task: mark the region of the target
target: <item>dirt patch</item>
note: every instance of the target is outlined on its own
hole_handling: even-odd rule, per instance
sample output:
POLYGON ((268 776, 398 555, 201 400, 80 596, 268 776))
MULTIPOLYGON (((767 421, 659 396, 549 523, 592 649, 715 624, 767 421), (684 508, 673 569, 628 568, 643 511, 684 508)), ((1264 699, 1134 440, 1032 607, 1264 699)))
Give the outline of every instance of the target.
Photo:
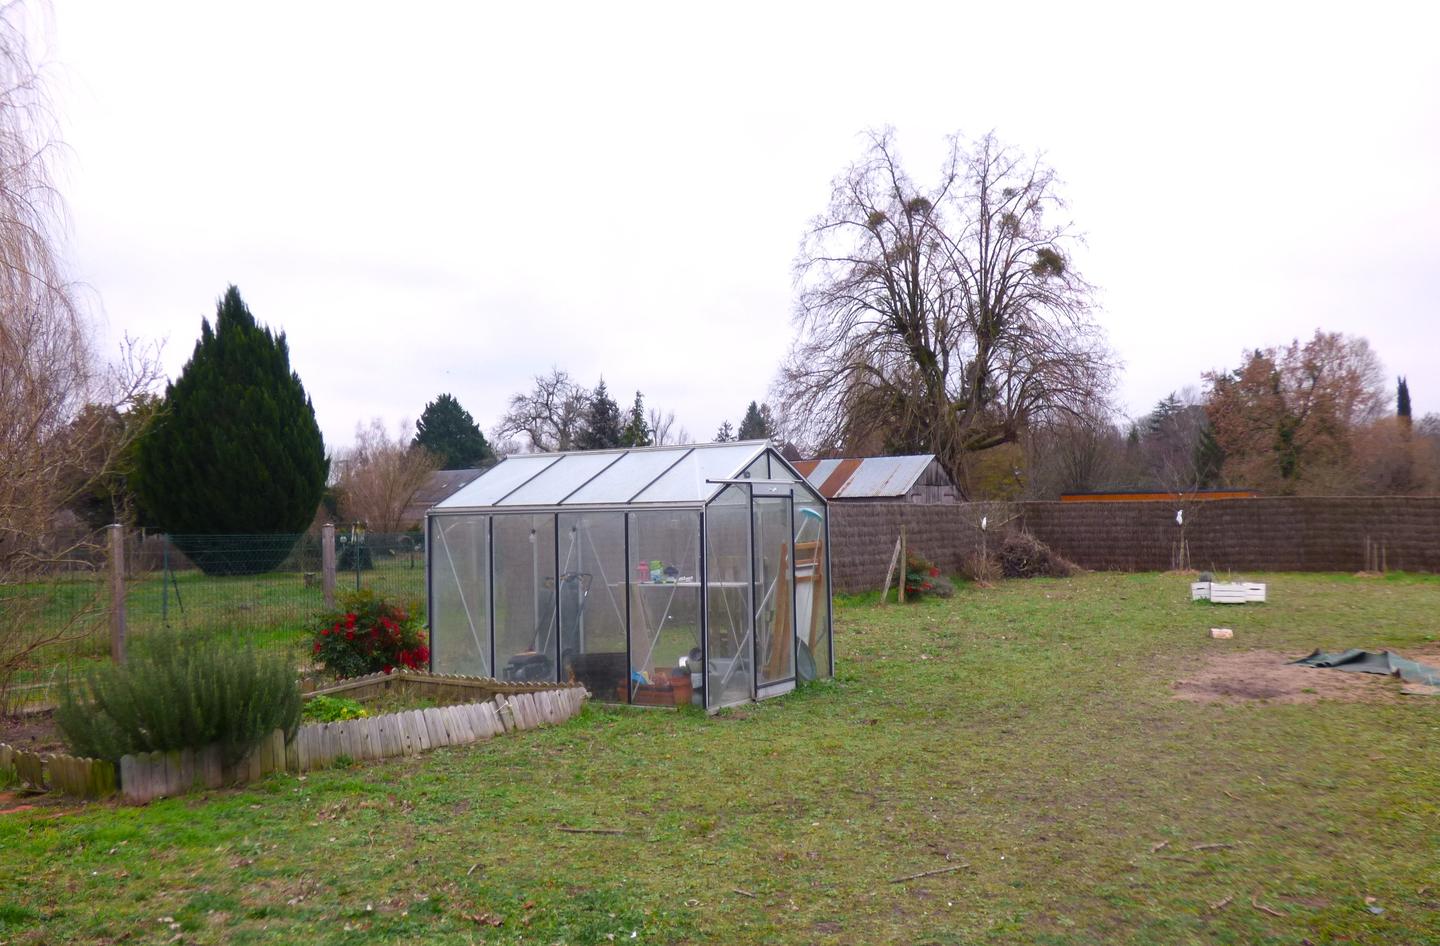
POLYGON ((15 716, 0 716, 0 742, 18 750, 41 753, 64 751, 64 744, 51 712, 15 716))
MULTIPOLYGON (((1318 669, 1288 663, 1303 654, 1290 655, 1261 650, 1214 654, 1201 666, 1188 669, 1184 677, 1173 684, 1175 699, 1206 703, 1239 703, 1255 701, 1290 704, 1311 703, 1322 700, 1355 701, 1385 701, 1402 699, 1399 680, 1381 675, 1318 669)), ((1416 650, 1414 659, 1424 660, 1428 655, 1416 650)))

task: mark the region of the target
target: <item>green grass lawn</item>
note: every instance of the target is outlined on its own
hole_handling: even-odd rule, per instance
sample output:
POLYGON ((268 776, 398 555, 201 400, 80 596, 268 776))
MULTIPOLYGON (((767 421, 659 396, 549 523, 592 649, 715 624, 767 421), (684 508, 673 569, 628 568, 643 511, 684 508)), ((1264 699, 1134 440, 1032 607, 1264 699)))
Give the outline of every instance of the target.
POLYGON ((1440 578, 1270 575, 1270 605, 1222 608, 1190 603, 1185 577, 1098 575, 961 589, 953 600, 883 608, 859 599, 836 608, 839 679, 726 716, 591 707, 568 725, 396 763, 355 766, 134 808, 112 805, 0 815, 0 943, 180 942, 671 943, 1440 943, 1440 697, 1393 698, 1367 703, 1206 705, 1172 700, 1171 685, 1195 660, 1222 648, 1264 648, 1300 656, 1315 647, 1431 647, 1440 635, 1440 578), (1237 640, 1212 643, 1205 630, 1222 619, 1237 640), (961 869, 899 884, 892 878, 963 865, 961 869), (618 829, 622 834, 563 833, 559 827, 618 829))

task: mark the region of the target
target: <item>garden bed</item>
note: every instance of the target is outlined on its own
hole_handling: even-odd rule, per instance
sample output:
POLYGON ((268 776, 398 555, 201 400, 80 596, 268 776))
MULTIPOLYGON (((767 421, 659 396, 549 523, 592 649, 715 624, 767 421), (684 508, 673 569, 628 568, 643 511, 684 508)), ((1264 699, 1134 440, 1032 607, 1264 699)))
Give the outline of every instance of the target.
POLYGON ((104 798, 117 792, 128 801, 140 803, 193 790, 249 782, 278 771, 303 772, 329 766, 345 759, 359 761, 417 754, 444 746, 469 745, 508 732, 562 722, 578 713, 588 695, 578 684, 522 683, 404 671, 356 678, 311 691, 306 699, 324 695, 401 709, 358 718, 303 724, 288 742, 278 729, 233 765, 223 765, 217 747, 126 755, 116 764, 66 755, 49 713, 5 721, 7 740, 0 740, 1 759, 30 789, 57 791, 85 798, 104 798))

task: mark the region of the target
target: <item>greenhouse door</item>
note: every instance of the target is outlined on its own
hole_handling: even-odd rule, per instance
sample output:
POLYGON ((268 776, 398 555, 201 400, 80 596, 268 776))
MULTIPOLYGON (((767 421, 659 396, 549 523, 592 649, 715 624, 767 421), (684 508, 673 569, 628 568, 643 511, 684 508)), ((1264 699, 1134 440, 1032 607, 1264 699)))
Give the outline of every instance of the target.
POLYGON ((754 495, 752 500, 753 576, 755 671, 755 693, 757 698, 778 695, 795 687, 794 568, 792 545, 793 527, 793 498, 788 495, 776 496, 754 495))

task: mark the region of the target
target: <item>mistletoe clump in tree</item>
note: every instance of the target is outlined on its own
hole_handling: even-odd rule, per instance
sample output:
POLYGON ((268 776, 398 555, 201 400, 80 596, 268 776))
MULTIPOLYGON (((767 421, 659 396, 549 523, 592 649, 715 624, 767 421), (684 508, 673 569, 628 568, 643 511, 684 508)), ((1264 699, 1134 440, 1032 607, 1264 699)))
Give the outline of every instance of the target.
POLYGON ((839 444, 853 452, 932 453, 968 496, 970 459, 978 453, 1018 442, 1028 426, 1051 419, 1091 416, 1109 399, 1114 362, 1093 314, 1091 288, 1072 264, 1078 238, 1071 229, 1052 169, 988 135, 972 143, 953 137, 937 184, 925 187, 905 173, 889 131, 873 133, 865 157, 835 180, 830 204, 806 233, 796 265, 798 334, 777 385, 792 436, 813 446, 839 444))
POLYGON ((271 570, 288 555, 293 544, 273 537, 300 533, 311 523, 319 504, 330 465, 312 406, 298 375, 290 369, 287 338, 259 325, 233 285, 218 302, 214 327, 204 319, 200 339, 178 379, 167 387, 164 404, 136 448, 134 487, 153 524, 171 534, 174 542, 208 574, 251 574, 271 570))

